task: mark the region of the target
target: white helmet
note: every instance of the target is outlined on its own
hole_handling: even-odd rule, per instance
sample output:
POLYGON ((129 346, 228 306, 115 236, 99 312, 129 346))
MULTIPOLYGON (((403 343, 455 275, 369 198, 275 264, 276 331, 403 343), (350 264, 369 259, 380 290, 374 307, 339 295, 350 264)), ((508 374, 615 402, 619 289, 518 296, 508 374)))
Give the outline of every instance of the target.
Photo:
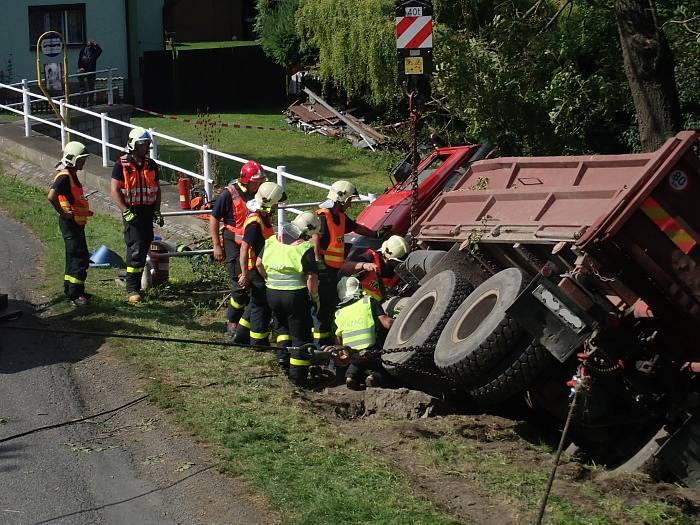
POLYGON ((327 197, 330 200, 335 202, 344 203, 349 199, 350 199, 354 196, 358 196, 358 192, 354 184, 348 181, 340 180, 333 183, 330 188, 327 197))
POLYGON ((151 142, 152 140, 151 134, 145 129, 141 127, 137 127, 132 129, 129 135, 127 143, 127 151, 133 151, 137 143, 151 142))
POLYGON ((357 278, 352 276, 350 277, 342 277, 337 285, 337 293, 341 303, 346 302, 361 295, 362 290, 360 282, 357 278))
POLYGON ((89 156, 89 153, 86 152, 86 147, 81 143, 76 141, 72 141, 67 143, 63 151, 62 164, 68 167, 74 167, 79 159, 89 156))
POLYGON ((387 260, 402 260, 407 255, 410 250, 409 243, 402 237, 397 235, 393 235, 383 242, 379 250, 387 260))
POLYGON ((264 182, 259 188, 255 196, 255 200, 259 207, 268 210, 281 201, 285 201, 287 197, 281 186, 272 182, 264 182))
POLYGON ((319 232, 321 225, 320 218, 316 214, 307 211, 300 214, 291 222, 299 231, 299 237, 302 234, 309 236, 319 232))

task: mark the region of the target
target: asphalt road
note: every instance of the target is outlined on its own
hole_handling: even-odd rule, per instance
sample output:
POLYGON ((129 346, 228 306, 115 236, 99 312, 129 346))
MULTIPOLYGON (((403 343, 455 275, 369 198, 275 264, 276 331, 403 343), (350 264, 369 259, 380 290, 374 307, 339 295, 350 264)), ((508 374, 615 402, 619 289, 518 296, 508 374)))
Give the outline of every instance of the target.
MULTIPOLYGON (((172 468, 170 477, 154 478, 144 474, 144 459, 132 448, 145 445, 120 442, 103 439, 105 426, 93 422, 67 426, 0 443, 0 524, 130 524, 211 523, 260 523, 268 520, 243 504, 231 505, 236 496, 230 489, 217 497, 229 506, 215 514, 209 506, 218 488, 225 487, 231 480, 219 479, 213 468, 197 461, 197 467, 181 473, 172 468), (204 503, 188 501, 197 490, 208 498, 204 503)), ((84 363, 97 360, 102 341, 5 330, 0 325, 0 439, 38 427, 83 417, 96 412, 96 404, 107 410, 123 403, 111 378, 99 377, 105 367, 104 359, 93 366, 94 374, 84 363), (79 377, 89 375, 90 384, 101 382, 98 389, 105 392, 104 398, 84 394, 79 377)), ((31 304, 31 289, 41 276, 36 266, 42 247, 22 226, 0 215, 0 293, 8 293, 11 307, 23 310, 22 323, 39 326, 47 321, 34 316, 31 304)), ((155 410, 143 402, 137 409, 130 409, 119 416, 135 418, 139 415, 131 410, 155 410)), ((151 422, 157 420, 158 415, 139 416, 151 422)), ((170 436, 157 438, 157 446, 169 440, 170 436)), ((123 396, 136 397, 133 389, 123 396)), ((166 455, 166 448, 155 459, 166 455)), ((124 374, 117 381, 125 381, 124 374)))

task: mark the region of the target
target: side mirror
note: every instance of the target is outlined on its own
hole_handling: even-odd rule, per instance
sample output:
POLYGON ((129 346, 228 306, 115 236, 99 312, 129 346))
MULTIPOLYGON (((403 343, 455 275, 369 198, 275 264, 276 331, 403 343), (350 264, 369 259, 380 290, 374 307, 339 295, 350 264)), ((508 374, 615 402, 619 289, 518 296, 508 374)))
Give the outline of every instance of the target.
POLYGON ((394 177, 396 181, 400 183, 405 181, 411 176, 412 172, 412 164, 405 159, 396 169, 394 173, 394 177))

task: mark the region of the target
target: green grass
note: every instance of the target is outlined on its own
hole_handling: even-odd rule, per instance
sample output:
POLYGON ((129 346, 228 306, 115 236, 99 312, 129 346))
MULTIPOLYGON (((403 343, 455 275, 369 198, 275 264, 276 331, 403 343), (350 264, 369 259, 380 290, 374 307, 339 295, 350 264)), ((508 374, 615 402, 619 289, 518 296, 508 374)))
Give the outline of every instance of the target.
MULTIPOLYGON (((332 139, 318 135, 306 135, 288 126, 280 109, 258 109, 248 112, 226 113, 209 117, 217 121, 278 128, 292 131, 270 131, 221 128, 204 132, 192 124, 155 117, 134 116, 132 123, 198 144, 207 143, 214 149, 245 158, 254 159, 271 167, 284 166, 292 174, 329 184, 341 178, 354 182, 361 193, 381 193, 391 184, 386 170, 395 163, 396 155, 383 152, 372 153, 356 149, 345 141, 332 139)), ((160 159, 201 173, 201 169, 197 169, 199 156, 197 152, 167 140, 159 139, 158 154, 160 159)), ((319 201, 325 198, 325 190, 289 181, 287 191, 291 202, 319 201)), ((217 186, 221 186, 239 173, 241 164, 221 158, 218 168, 217 186)), ((182 118, 198 119, 198 115, 180 114, 182 118)), ((176 179, 178 175, 165 172, 165 178, 176 179)))
MULTIPOLYGON (((226 48, 255 46, 259 45, 259 41, 255 40, 232 40, 230 41, 198 42, 176 42, 175 46, 179 52, 193 50, 226 48)), ((170 49, 169 44, 166 48, 170 49)))
MULTIPOLYGON (((297 524, 408 523, 441 524, 457 522, 442 515, 431 502, 415 494, 406 478, 392 467, 367 444, 343 435, 310 411, 276 370, 269 355, 256 353, 246 349, 110 339, 109 346, 116 354, 136 367, 149 380, 148 391, 157 402, 200 439, 220 445, 223 452, 221 469, 243 477, 266 496, 269 505, 281 513, 283 523, 297 524), (209 386, 205 388, 175 388, 180 384, 209 386)), ((62 328, 144 334, 223 341, 224 313, 212 314, 222 297, 205 298, 194 293, 206 287, 183 258, 171 261, 171 284, 146 294, 144 305, 134 307, 126 304, 124 290, 113 283, 114 270, 89 270, 87 290, 94 294, 92 306, 76 310, 63 301, 48 310, 46 321, 62 328)), ((62 295, 63 244, 53 211, 45 200, 45 191, 26 186, 7 176, 0 175, 0 207, 10 216, 28 225, 47 248, 41 261, 46 273, 45 291, 51 298, 62 295)), ((119 222, 97 214, 86 226, 89 249, 104 243, 119 253, 124 253, 119 222)), ((101 342, 83 341, 81 346, 88 348, 101 342)))

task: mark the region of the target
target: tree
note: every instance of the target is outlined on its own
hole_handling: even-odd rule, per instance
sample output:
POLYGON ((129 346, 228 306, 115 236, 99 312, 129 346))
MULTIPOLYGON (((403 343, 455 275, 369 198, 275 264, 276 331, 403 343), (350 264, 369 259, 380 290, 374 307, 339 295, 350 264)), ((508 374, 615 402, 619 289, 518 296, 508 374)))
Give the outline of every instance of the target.
POLYGON ((651 151, 661 146, 665 140, 682 129, 683 123, 675 77, 673 56, 664 32, 659 25, 656 10, 652 0, 615 0, 615 12, 619 32, 625 71, 634 103, 639 127, 640 139, 643 149, 651 151))

